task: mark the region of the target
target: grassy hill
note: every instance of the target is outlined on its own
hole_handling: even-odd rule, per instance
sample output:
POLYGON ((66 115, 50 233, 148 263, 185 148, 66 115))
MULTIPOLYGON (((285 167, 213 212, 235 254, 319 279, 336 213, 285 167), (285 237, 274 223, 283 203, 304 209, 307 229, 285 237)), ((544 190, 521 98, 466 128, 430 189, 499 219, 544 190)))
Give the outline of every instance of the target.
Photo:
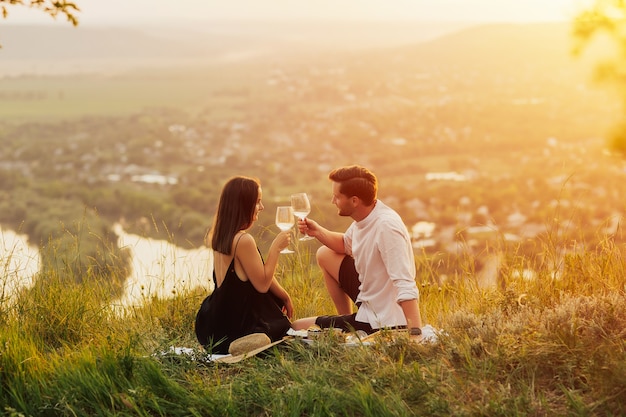
MULTIPOLYGON (((232 365, 208 362, 194 339, 193 320, 204 293, 179 293, 169 300, 150 299, 145 305, 122 314, 102 304, 109 291, 102 281, 87 279, 76 285, 53 273, 11 301, 0 300, 0 401, 5 415, 87 416, 92 415, 244 416, 257 415, 459 416, 624 415, 626 400, 626 352, 624 348, 626 317, 624 287, 626 283, 623 250, 608 243, 598 251, 570 258, 566 273, 557 279, 548 268, 540 271, 540 279, 529 281, 509 271, 500 288, 479 288, 467 269, 468 279, 453 285, 435 286, 420 282, 422 316, 440 332, 436 343, 417 344, 389 335, 368 346, 345 346, 336 338, 321 338, 312 346, 293 339, 262 355, 232 365), (173 347, 190 347, 191 354, 176 354, 173 347)), ((330 312, 320 273, 301 268, 303 252, 281 260, 278 277, 292 296, 297 314, 330 312)))

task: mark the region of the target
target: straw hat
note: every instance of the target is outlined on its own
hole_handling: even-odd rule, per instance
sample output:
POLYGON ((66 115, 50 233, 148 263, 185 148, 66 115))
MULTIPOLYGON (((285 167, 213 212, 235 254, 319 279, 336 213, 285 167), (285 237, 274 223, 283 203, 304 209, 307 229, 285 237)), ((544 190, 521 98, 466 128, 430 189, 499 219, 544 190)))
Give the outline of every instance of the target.
POLYGON ((229 351, 230 355, 215 360, 215 362, 228 363, 237 363, 245 358, 254 356, 265 350, 282 342, 285 339, 280 339, 272 343, 270 339, 265 333, 253 333, 237 339, 230 344, 229 351))

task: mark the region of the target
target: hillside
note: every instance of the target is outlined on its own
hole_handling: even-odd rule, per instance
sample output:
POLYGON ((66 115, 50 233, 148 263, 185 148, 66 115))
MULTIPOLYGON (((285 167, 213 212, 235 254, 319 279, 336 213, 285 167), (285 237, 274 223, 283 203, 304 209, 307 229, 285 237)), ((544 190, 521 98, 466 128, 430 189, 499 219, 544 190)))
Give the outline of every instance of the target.
POLYGON ((128 68, 147 65, 172 66, 212 62, 228 59, 264 55, 302 55, 302 51, 319 52, 326 50, 355 50, 380 46, 387 46, 424 41, 465 26, 463 23, 432 23, 420 25, 411 24, 327 22, 226 22, 210 21, 184 26, 172 24, 160 27, 149 26, 127 27, 85 27, 0 25, 0 75, 33 72, 32 62, 51 63, 57 73, 77 72, 77 66, 92 71, 106 71, 109 67, 128 68))
POLYGON ((129 28, 125 27, 73 28, 57 26, 0 26, 0 77, 28 74, 52 75, 85 72, 104 73, 142 68, 187 68, 231 62, 246 63, 263 60, 281 62, 334 61, 338 63, 362 58, 374 65, 387 65, 387 70, 394 71, 399 64, 402 71, 421 65, 463 66, 489 72, 500 71, 505 68, 535 66, 549 72, 562 70, 564 66, 583 65, 588 73, 589 61, 574 60, 571 52, 573 46, 568 23, 492 24, 472 26, 463 23, 431 24, 407 23, 394 26, 380 23, 370 27, 365 23, 359 24, 331 23, 303 24, 298 27, 298 22, 284 22, 250 25, 213 22, 205 25, 129 28))
POLYGON ((569 23, 535 23, 531 24, 491 24, 472 27, 444 36, 413 48, 406 48, 407 52, 412 52, 420 54, 439 54, 454 56, 461 61, 471 62, 473 60, 482 58, 489 63, 496 61, 523 61, 543 59, 548 56, 561 58, 568 57, 572 42, 569 23))

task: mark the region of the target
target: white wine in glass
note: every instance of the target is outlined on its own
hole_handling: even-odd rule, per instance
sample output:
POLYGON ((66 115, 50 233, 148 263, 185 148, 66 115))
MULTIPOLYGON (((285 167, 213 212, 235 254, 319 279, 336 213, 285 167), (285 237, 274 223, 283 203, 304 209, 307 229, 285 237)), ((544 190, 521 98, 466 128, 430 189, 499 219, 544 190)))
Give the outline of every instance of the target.
MULTIPOLYGON (((311 209, 310 202, 306 193, 297 193, 291 195, 291 206, 293 210, 294 215, 303 220, 310 213, 311 209)), ((309 236, 305 233, 299 240, 304 241, 313 239, 313 237, 309 236)))
MULTIPOLYGON (((285 231, 289 230, 293 227, 295 222, 293 210, 291 206, 277 206, 275 224, 281 231, 285 231)), ((293 253, 295 252, 286 248, 279 252, 284 254, 288 253, 293 253)))

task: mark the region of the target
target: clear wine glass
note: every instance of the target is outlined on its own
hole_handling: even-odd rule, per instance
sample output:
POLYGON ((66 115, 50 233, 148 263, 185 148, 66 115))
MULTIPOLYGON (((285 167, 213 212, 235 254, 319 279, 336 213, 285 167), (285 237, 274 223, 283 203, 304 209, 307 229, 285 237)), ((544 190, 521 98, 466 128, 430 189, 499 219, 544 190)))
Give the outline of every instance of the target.
MULTIPOLYGON (((293 210, 291 206, 278 206, 276 212, 276 216, 275 223, 278 228, 282 231, 286 231, 292 228, 295 222, 294 218, 294 214, 293 210)), ((284 248, 280 253, 286 254, 289 253, 294 253, 294 251, 284 248)))
MULTIPOLYGON (((310 202, 308 197, 306 193, 296 193, 291 195, 291 206, 293 210, 294 215, 303 220, 310 213, 311 209, 310 202)), ((309 236, 306 233, 298 240, 303 241, 314 239, 313 237, 309 236)))

